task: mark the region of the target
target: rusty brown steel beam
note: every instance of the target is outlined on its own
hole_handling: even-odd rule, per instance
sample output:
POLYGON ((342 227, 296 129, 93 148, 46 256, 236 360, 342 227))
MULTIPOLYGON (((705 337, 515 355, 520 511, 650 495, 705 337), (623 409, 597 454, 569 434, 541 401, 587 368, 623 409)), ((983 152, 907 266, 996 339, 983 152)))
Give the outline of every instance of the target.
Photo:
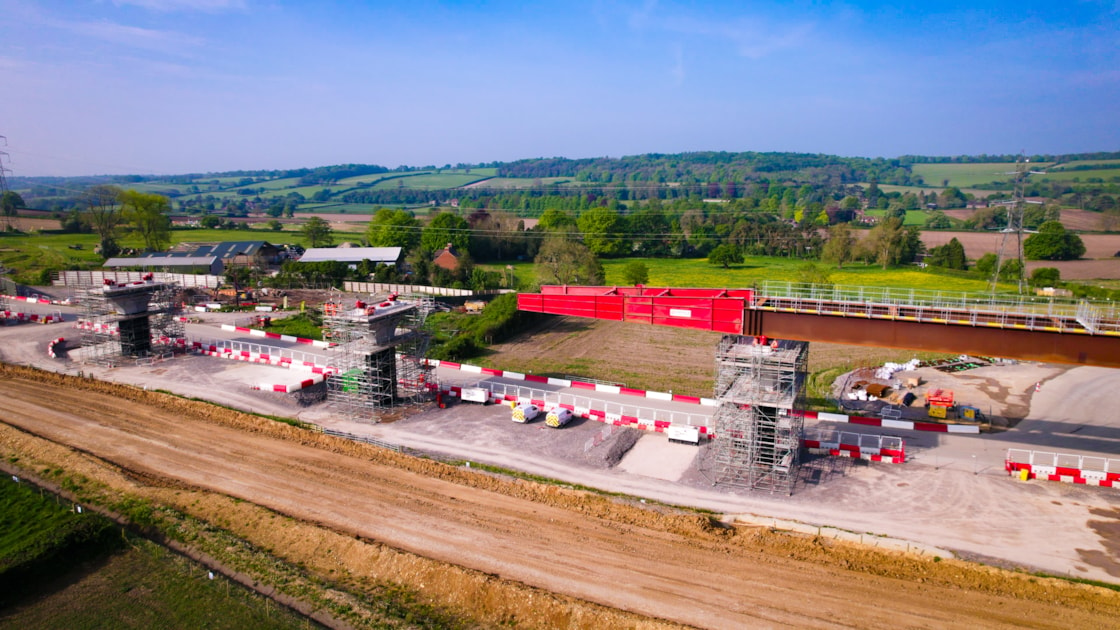
POLYGON ((943 324, 764 311, 754 311, 761 314, 760 322, 752 317, 744 334, 764 334, 769 337, 822 342, 999 357, 1023 360, 1120 368, 1120 337, 1085 335, 943 324))

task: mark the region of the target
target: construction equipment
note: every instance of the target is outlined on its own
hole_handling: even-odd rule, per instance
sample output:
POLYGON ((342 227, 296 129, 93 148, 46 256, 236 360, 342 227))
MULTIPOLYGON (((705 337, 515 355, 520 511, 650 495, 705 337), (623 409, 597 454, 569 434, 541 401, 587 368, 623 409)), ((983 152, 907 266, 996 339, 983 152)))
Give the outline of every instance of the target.
POLYGON ((526 423, 531 421, 539 415, 541 410, 537 405, 527 402, 523 402, 514 407, 512 413, 512 421, 520 423, 526 423))

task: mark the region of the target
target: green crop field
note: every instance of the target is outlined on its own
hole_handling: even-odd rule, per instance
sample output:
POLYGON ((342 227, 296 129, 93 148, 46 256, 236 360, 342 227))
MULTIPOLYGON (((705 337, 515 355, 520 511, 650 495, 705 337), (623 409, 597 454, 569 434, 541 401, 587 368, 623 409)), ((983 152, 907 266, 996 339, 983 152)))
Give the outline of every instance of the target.
POLYGON ((378 189, 390 189, 398 187, 434 189, 447 189, 454 188, 484 179, 485 175, 458 173, 426 173, 385 180, 373 185, 378 189))
MULTIPOLYGON (((1016 163, 979 163, 977 164, 914 164, 911 168, 913 173, 922 177, 925 183, 931 186, 942 186, 944 180, 949 180, 949 185, 960 188, 995 182, 1009 181, 1016 168, 1016 163)), ((1038 168, 1044 168, 1046 164, 1031 165, 1038 168)))
MULTIPOLYGON (((902 193, 921 193, 925 194, 934 193, 939 193, 946 189, 938 185, 934 186, 905 186, 886 184, 879 184, 880 190, 887 193, 897 192, 902 193)), ((996 193, 996 191, 971 188, 960 188, 961 192, 967 194, 972 194, 974 197, 983 198, 996 193)), ((866 189, 869 185, 866 181, 859 184, 866 189)))
POLYGON ((1062 170, 1036 175, 1031 175, 1032 181, 1069 182, 1089 182, 1090 179, 1099 179, 1105 182, 1120 182, 1120 169, 1094 169, 1090 170, 1062 170))
POLYGON ((561 177, 552 177, 535 179, 527 178, 517 178, 495 177, 484 182, 479 186, 490 188, 523 189, 538 186, 546 186, 556 184, 568 184, 571 178, 561 177))
MULTIPOLYGON (((929 211, 917 210, 908 210, 904 220, 904 226, 923 226, 930 215, 929 211)), ((868 210, 864 212, 869 216, 883 217, 887 214, 887 210, 868 210)))
MULTIPOLYGON (((733 266, 729 269, 709 264, 706 259, 612 259, 603 261, 607 286, 623 285, 623 268, 632 260, 643 262, 650 269, 648 286, 667 287, 739 288, 756 286, 765 281, 797 282, 799 270, 807 262, 800 259, 761 257, 747 257, 743 264, 733 266)), ((837 285, 935 289, 954 292, 985 292, 988 287, 986 279, 944 275, 931 270, 924 270, 913 267, 883 269, 878 265, 850 264, 840 270, 817 261, 817 265, 830 272, 830 282, 837 285)), ((535 265, 530 262, 511 262, 479 266, 495 271, 503 271, 507 263, 513 266, 516 279, 521 288, 537 285, 535 265)))
POLYGON ((1086 160, 1064 163, 1056 165, 1049 170, 1054 171, 1063 170, 1067 170, 1080 167, 1091 166, 1096 166, 1113 165, 1120 166, 1120 159, 1114 159, 1110 160, 1086 160))

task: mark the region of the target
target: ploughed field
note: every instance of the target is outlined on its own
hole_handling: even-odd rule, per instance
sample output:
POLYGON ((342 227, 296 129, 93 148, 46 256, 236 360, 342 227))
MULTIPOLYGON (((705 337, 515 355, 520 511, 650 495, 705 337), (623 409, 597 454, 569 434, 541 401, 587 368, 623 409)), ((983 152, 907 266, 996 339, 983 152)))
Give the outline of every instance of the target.
POLYGON ((1075 627, 1111 627, 1120 613, 1120 592, 955 561, 890 552, 757 528, 727 527, 705 515, 646 505, 561 487, 518 480, 382 450, 202 403, 130 387, 0 365, 0 457, 39 470, 50 467, 81 475, 109 491, 145 498, 216 524, 291 563, 361 589, 364 580, 390 580, 412 588, 431 603, 450 608, 487 626, 513 622, 525 627, 669 627, 678 623, 704 627, 1075 627))

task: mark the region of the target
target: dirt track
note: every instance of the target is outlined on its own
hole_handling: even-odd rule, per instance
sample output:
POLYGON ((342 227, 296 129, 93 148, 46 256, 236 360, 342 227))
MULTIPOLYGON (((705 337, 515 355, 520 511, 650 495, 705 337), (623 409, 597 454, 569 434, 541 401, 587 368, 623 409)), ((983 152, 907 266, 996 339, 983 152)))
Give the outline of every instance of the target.
POLYGON ((486 474, 386 452, 204 405, 125 387, 0 367, 1 426, 0 456, 82 470, 84 474, 125 491, 141 493, 212 520, 292 561, 323 571, 333 565, 355 576, 370 576, 408 583, 435 601, 463 609, 489 624, 511 619, 537 627, 658 627, 663 623, 609 610, 617 609, 702 627, 1023 627, 1110 627, 1120 612, 1120 593, 950 561, 943 562, 753 529, 722 529, 701 516, 654 511, 571 490, 495 478, 486 474), (294 527, 270 525, 252 503, 298 519, 294 527), (28 434, 93 455, 67 454, 28 434), (229 502, 223 494, 251 503, 229 502), (112 464, 131 474, 117 475, 112 464))

